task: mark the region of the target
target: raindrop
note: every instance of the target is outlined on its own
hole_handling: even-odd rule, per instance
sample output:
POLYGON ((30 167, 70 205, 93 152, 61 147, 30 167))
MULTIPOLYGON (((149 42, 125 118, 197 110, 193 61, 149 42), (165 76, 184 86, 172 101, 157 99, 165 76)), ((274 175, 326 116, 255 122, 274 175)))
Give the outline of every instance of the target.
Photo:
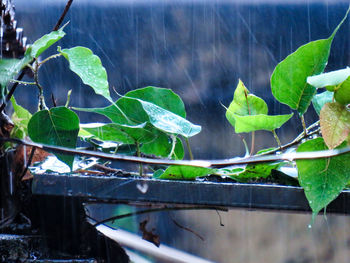
POLYGON ((136 186, 139 191, 143 194, 145 194, 148 190, 149 187, 147 183, 141 184, 142 183, 138 183, 136 186))
POLYGON ((312 227, 311 223, 310 225, 309 223, 308 228, 311 229, 312 227))

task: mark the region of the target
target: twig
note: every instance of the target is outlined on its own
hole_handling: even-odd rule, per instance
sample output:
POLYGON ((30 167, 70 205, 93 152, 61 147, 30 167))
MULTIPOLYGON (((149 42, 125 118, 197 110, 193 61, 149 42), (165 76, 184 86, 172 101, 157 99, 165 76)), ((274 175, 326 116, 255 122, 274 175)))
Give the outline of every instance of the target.
POLYGON ((53 27, 53 31, 57 31, 62 23, 70 7, 73 2, 73 0, 68 0, 64 10, 61 15, 54 28, 53 27))
MULTIPOLYGON (((36 148, 37 147, 32 147, 28 161, 27 161, 25 169, 24 169, 19 181, 23 181, 22 180, 26 174, 30 165, 31 165, 34 155, 36 148)), ((23 153, 26 154, 26 152, 23 153)))
MULTIPOLYGON (((99 225, 106 223, 110 221, 113 221, 128 217, 144 214, 148 213, 157 212, 169 211, 186 210, 215 210, 228 211, 228 209, 227 208, 208 206, 209 207, 204 206, 184 207, 173 207, 163 206, 165 207, 158 208, 148 209, 120 215, 108 218, 100 221, 94 224, 93 226, 96 227, 99 225)), ((95 220, 95 219, 87 215, 90 218, 95 220)))
POLYGON ((224 226, 224 224, 222 222, 222 218, 218 210, 216 210, 217 216, 218 214, 220 226, 224 226))
POLYGON ((171 219, 176 226, 180 228, 193 234, 203 241, 205 241, 205 240, 201 235, 197 233, 193 230, 187 227, 183 226, 177 222, 174 218, 171 218, 171 219))

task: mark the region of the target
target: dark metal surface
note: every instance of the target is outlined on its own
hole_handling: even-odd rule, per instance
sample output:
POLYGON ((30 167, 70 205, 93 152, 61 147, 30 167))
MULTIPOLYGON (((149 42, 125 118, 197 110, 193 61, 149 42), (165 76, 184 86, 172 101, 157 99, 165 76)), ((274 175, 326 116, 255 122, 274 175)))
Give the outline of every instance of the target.
MULTIPOLYGON (((68 196, 81 198, 83 200, 91 200, 113 202, 144 202, 197 205, 220 206, 236 208, 259 209, 298 212, 309 212, 310 209, 302 188, 297 187, 274 185, 252 184, 226 183, 182 181, 175 181, 131 178, 84 176, 56 175, 46 174, 35 176, 32 187, 33 194, 39 195, 68 196)), ((350 214, 350 191, 343 191, 338 198, 327 207, 327 212, 346 214, 350 214)))

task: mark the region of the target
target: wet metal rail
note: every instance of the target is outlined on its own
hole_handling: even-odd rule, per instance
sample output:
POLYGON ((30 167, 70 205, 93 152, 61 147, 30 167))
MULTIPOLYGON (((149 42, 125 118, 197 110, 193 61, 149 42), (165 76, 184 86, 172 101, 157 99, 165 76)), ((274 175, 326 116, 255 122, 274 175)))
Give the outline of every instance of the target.
MULTIPOLYGON (((298 212, 309 212, 310 208, 306 199, 302 188, 298 187, 263 184, 250 184, 197 181, 178 181, 132 178, 85 176, 73 175, 57 175, 46 174, 35 176, 32 186, 32 190, 34 195, 66 196, 79 198, 83 201, 88 200, 107 202, 133 202, 179 204, 206 206, 220 206, 230 208, 259 209, 268 210, 298 212)), ((339 197, 330 204, 327 208, 327 212, 345 214, 350 214, 350 191, 346 190, 341 193, 339 197)))

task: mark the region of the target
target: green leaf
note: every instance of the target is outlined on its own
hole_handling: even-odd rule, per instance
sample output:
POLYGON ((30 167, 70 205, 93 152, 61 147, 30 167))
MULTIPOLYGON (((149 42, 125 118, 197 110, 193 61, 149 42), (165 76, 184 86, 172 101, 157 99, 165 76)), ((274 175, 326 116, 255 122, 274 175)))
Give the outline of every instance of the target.
POLYGON ((336 102, 332 103, 326 103, 322 109, 320 113, 320 125, 323 138, 327 146, 331 149, 333 149, 339 145, 348 137, 350 130, 350 113, 346 107, 336 102))
POLYGON ((195 135, 200 132, 201 127, 193 124, 181 116, 186 116, 182 100, 170 90, 152 87, 147 87, 147 88, 131 91, 117 101, 116 105, 112 105, 105 108, 84 109, 80 108, 73 108, 77 110, 99 113, 104 115, 116 123, 131 124, 137 124, 145 122, 149 122, 158 129, 164 132, 183 136, 187 138, 195 135))
POLYGON ((291 118, 293 114, 272 116, 267 115, 268 111, 267 104, 260 98, 253 95, 249 93, 248 89, 246 88, 240 79, 235 91, 233 100, 230 105, 226 112, 226 118, 235 129, 236 133, 246 132, 250 132, 258 130, 266 130, 271 131, 278 128, 291 118))
POLYGON ((263 163, 249 164, 245 166, 245 168, 240 167, 231 169, 224 168, 217 170, 215 174, 226 176, 230 176, 233 179, 240 182, 249 182, 250 180, 254 180, 264 178, 266 179, 267 177, 271 176, 272 170, 276 170, 280 168, 280 167, 284 165, 284 162, 276 162, 274 163, 263 163))
POLYGON ((287 104, 289 107, 298 111, 300 115, 303 115, 306 111, 317 89, 306 82, 308 76, 320 74, 324 69, 327 63, 333 38, 340 27, 347 17, 349 10, 348 8, 345 16, 329 38, 310 42, 300 47, 277 65, 271 77, 271 86, 272 92, 275 98, 282 103, 287 104))
POLYGON ((14 96, 11 97, 11 101, 14 111, 14 112, 11 117, 12 120, 15 126, 12 132, 15 136, 17 138, 23 139, 24 138, 28 135, 28 131, 27 128, 29 121, 30 120, 32 116, 30 112, 16 103, 14 96))
POLYGON ((264 130, 271 131, 276 129, 279 128, 293 116, 293 114, 283 115, 277 115, 273 116, 260 114, 261 115, 241 116, 235 114, 231 114, 232 118, 234 118, 235 122, 234 128, 236 133, 249 132, 260 130, 264 130))
POLYGON ((192 123, 178 115, 175 114, 152 103, 138 99, 137 99, 141 104, 144 110, 147 114, 149 118, 150 123, 155 127, 159 129, 164 132, 178 135, 182 135, 183 137, 188 138, 193 136, 197 134, 201 131, 201 126, 192 124, 192 123))
POLYGON ((127 144, 146 143, 150 142, 155 139, 155 135, 145 129, 146 123, 138 125, 133 126, 127 125, 123 125, 112 123, 107 124, 101 123, 90 123, 88 124, 81 124, 80 127, 84 130, 91 134, 98 139, 102 141, 112 141, 119 142, 127 144))
POLYGON ((112 100, 110 96, 106 70, 102 65, 101 61, 98 56, 94 55, 90 49, 83 47, 78 46, 73 48, 60 50, 58 47, 58 51, 68 60, 70 69, 79 76, 82 80, 84 84, 88 85, 94 89, 95 93, 103 96, 107 99, 112 102, 112 100))
POLYGON ((122 124, 131 124, 127 118, 122 114, 121 110, 122 108, 123 112, 129 109, 132 120, 136 123, 142 123, 149 120, 147 114, 143 111, 138 102, 132 99, 127 100, 122 98, 116 102, 118 108, 113 104, 109 106, 102 108, 84 108, 72 107, 74 110, 86 112, 91 112, 103 115, 110 119, 113 123, 122 124))
POLYGON ((169 166, 161 175, 159 171, 158 172, 157 170, 153 177, 158 176, 155 178, 160 179, 181 180, 193 180, 197 178, 198 177, 202 177, 215 173, 216 169, 198 167, 190 166, 179 166, 173 165, 175 166, 169 166))
POLYGON ((337 102, 343 105, 346 105, 350 103, 350 77, 348 77, 345 81, 335 88, 334 93, 334 97, 337 102))
POLYGON ((313 99, 312 100, 313 105, 318 115, 319 115, 322 108, 326 103, 331 102, 332 102, 334 93, 329 91, 326 91, 315 95, 313 99))
MULTIPOLYGON (((300 185, 304 188, 305 195, 313 212, 313 218, 322 209, 326 207, 331 201, 335 199, 344 188, 350 179, 350 161, 349 163, 350 153, 345 154, 327 158, 303 160, 296 160, 298 171, 298 177, 300 185)), ((307 141, 298 147, 297 152, 305 152, 322 150, 326 150, 327 148, 322 138, 319 138, 307 141)))
MULTIPOLYGON (((140 151, 145 154, 154 155, 162 157, 168 157, 171 151, 173 145, 171 144, 173 143, 170 137, 165 133, 158 130, 156 130, 152 133, 156 135, 156 139, 148 143, 145 143, 141 146, 140 151)), ((184 155, 184 148, 182 142, 179 138, 176 138, 176 143, 174 153, 172 157, 174 157, 174 159, 183 159, 184 155)))
POLYGON ((348 66, 347 68, 317 75, 308 77, 307 79, 307 83, 315 87, 316 88, 320 88, 332 86, 336 86, 340 84, 346 80, 350 75, 350 69, 348 66))
POLYGON ((25 56, 21 59, 0 59, 0 85, 3 87, 7 86, 8 82, 12 79, 19 73, 21 69, 22 69, 29 64, 28 63, 33 59, 29 56, 25 56))
POLYGON ((235 122, 234 114, 241 116, 253 115, 264 114, 266 115, 268 113, 268 109, 267 105, 264 100, 254 95, 250 94, 248 90, 240 79, 239 82, 235 90, 234 95, 233 101, 230 103, 229 107, 226 112, 226 117, 234 127, 235 122))
POLYGON ((52 31, 52 32, 43 36, 37 40, 31 45, 31 49, 27 49, 26 54, 30 55, 34 58, 38 58, 42 53, 59 40, 63 37, 65 36, 65 32, 63 30, 68 23, 66 23, 66 24, 56 31, 52 31))
MULTIPOLYGON (((56 107, 49 110, 42 110, 34 114, 30 120, 28 124, 28 134, 32 141, 39 143, 47 144, 57 146, 62 146, 72 148, 76 147, 77 136, 79 131, 79 119, 77 115, 72 111, 65 107, 56 107)), ((55 154, 57 158, 64 162, 71 168, 73 163, 74 157, 73 155, 55 154)))
POLYGON ((143 100, 144 101, 150 102, 160 107, 180 116, 186 119, 186 113, 184 104, 181 98, 170 89, 161 88, 149 86, 144 88, 134 90, 129 92, 125 94, 125 97, 129 97, 143 100))

